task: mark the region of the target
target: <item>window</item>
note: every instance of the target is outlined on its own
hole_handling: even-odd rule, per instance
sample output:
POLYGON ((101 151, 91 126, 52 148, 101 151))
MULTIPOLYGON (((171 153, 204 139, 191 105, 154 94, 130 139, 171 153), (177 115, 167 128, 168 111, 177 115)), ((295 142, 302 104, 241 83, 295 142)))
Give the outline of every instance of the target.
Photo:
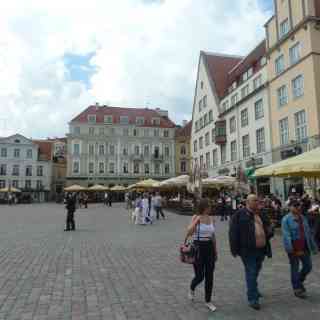
POLYGON ((5 176, 7 173, 7 165, 5 164, 1 164, 0 169, 0 174, 1 176, 5 176))
POLYGON ((205 135, 205 144, 207 147, 210 143, 210 138, 209 133, 208 131, 205 135))
POLYGON ((185 161, 181 161, 180 164, 180 172, 182 173, 186 173, 186 162, 185 161))
POLYGON ((75 134, 73 135, 80 135, 80 127, 74 127, 73 133, 75 134))
POLYGON ((198 150, 197 145, 197 141, 194 141, 194 152, 197 152, 197 148, 198 150))
POLYGON ((100 162, 99 165, 99 173, 102 174, 104 173, 105 169, 105 164, 102 162, 100 162))
POLYGON ((19 181, 17 180, 13 180, 12 183, 12 187, 17 188, 19 188, 19 181))
POLYGON ((89 135, 92 136, 96 133, 95 132, 94 127, 89 127, 89 135))
POLYGON ((256 120, 260 119, 264 117, 263 100, 261 99, 255 102, 255 120, 256 120))
POLYGON ((163 136, 167 138, 169 137, 169 130, 164 130, 163 132, 163 136))
POLYGON ((123 172, 124 174, 128 174, 129 172, 128 167, 128 163, 124 162, 126 163, 123 163, 123 172))
POLYGON ((140 148, 137 144, 134 148, 134 153, 135 155, 139 155, 140 153, 140 148))
POLYGON ((129 129, 127 128, 123 128, 123 136, 129 136, 129 129))
POLYGON ((296 98, 303 96, 304 92, 304 84, 303 77, 304 76, 300 75, 299 76, 292 80, 292 83, 293 97, 296 98))
POLYGON ((31 180, 25 180, 25 189, 31 189, 31 180))
POLYGON ((96 115, 88 115, 88 122, 92 124, 96 123, 96 115))
POLYGON ((205 114, 204 117, 204 125, 205 127, 208 123, 208 114, 205 114))
POLYGON ((278 106, 281 107, 287 104, 288 102, 288 96, 287 87, 288 86, 284 85, 277 90, 278 96, 278 106))
POLYGON ((152 118, 152 124, 155 125, 159 126, 160 124, 160 118, 152 118))
POLYGON ((304 141, 307 137, 307 131, 306 114, 304 110, 301 111, 294 114, 295 121, 295 128, 296 140, 300 142, 304 141))
POLYGON ((108 124, 112 124, 113 123, 113 119, 112 115, 108 115, 104 116, 104 123, 108 124))
POLYGON ((154 137, 159 137, 159 129, 154 129, 154 137))
POLYGON ((280 55, 275 61, 275 71, 276 75, 278 75, 283 72, 285 68, 284 61, 284 55, 280 55))
POLYGON ((136 120, 136 125, 144 125, 144 117, 137 117, 136 120))
POLYGON ((139 174, 140 170, 140 167, 139 162, 135 161, 134 164, 134 174, 139 174))
POLYGON ((170 151, 169 146, 165 146, 164 150, 165 156, 165 157, 169 157, 170 155, 170 151))
POLYGON ((214 144, 215 140, 215 129, 212 129, 211 132, 211 140, 214 144))
POLYGON ((282 22, 281 21, 280 28, 280 38, 284 37, 289 31, 289 22, 288 18, 286 19, 282 22))
POLYGON ((160 164, 156 163, 155 163, 154 167, 154 171, 156 175, 159 175, 160 173, 160 164))
POLYGON ((128 116, 120 116, 120 124, 124 125, 128 125, 129 124, 129 120, 128 116))
POLYGON ((19 165, 13 165, 12 175, 15 176, 19 176, 19 165))
MULTIPOLYGON (((37 176, 43 176, 43 166, 37 166, 37 176)), ((73 162, 78 164, 78 169, 79 167, 79 162, 73 162)))
POLYGON ((149 135, 149 129, 144 129, 144 137, 148 137, 149 135))
POLYGON ((134 137, 138 137, 139 135, 139 130, 136 128, 134 128, 133 131, 133 135, 134 137))
MULTIPOLYGON (((79 167, 79 162, 78 161, 74 161, 73 164, 73 172, 74 174, 78 174, 80 170, 79 167)), ((37 174, 38 176, 40 175, 38 174, 37 174)), ((38 171, 37 173, 39 173, 38 171)))
POLYGON ((264 128, 259 128, 261 129, 256 130, 256 136, 257 152, 258 154, 264 152, 265 152, 265 132, 264 128))
POLYGON ((89 144, 89 155, 94 155, 94 145, 93 144, 89 144))
POLYGON ((247 80, 248 78, 248 74, 246 71, 242 76, 242 80, 243 82, 247 80))
POLYGON ((154 149, 154 156, 157 160, 160 156, 160 151, 159 146, 155 146, 154 149))
POLYGON ((260 65, 262 68, 265 64, 266 66, 267 60, 267 59, 265 56, 261 58, 260 61, 260 65))
POLYGON ((89 162, 89 174, 93 174, 94 172, 94 163, 93 162, 89 162))
POLYGON ((220 146, 221 160, 221 164, 225 164, 226 162, 226 145, 222 145, 220 146))
POLYGON ((206 155, 206 168, 210 168, 211 163, 210 162, 210 152, 207 152, 206 155))
POLYGON ((25 175, 28 176, 32 176, 32 166, 28 165, 30 166, 26 166, 26 168, 25 175))
POLYGON ((199 129, 199 121, 196 121, 195 124, 195 131, 196 133, 199 129))
POLYGON ((145 174, 150 174, 150 167, 148 163, 145 163, 144 166, 144 170, 145 174))
POLYGON ((1 157, 7 157, 7 148, 1 148, 1 157))
POLYGON ((298 43, 294 45, 294 46, 289 49, 290 64, 292 65, 296 63, 300 60, 300 44, 298 41, 298 43))
POLYGON ((203 118, 200 118, 200 128, 203 128, 203 118))
POLYGON ((248 111, 247 109, 243 109, 241 112, 241 127, 243 127, 247 126, 249 122, 248 117, 248 111))
POLYGON ((253 86, 254 90, 258 89, 262 84, 262 75, 260 75, 254 79, 253 82, 253 86))
POLYGON ((33 154, 32 153, 32 149, 28 149, 27 152, 27 153, 26 155, 27 159, 32 159, 33 154))
POLYGON ((123 148, 123 155, 126 156, 128 155, 128 148, 129 147, 125 146, 123 148))
POLYGON ((223 112, 229 109, 229 100, 225 101, 222 105, 222 112, 223 112))
POLYGON ((167 162, 165 165, 165 173, 166 175, 170 174, 170 166, 167 162))
POLYGON ((73 154, 75 155, 79 155, 80 153, 80 145, 78 144, 74 144, 73 147, 73 154))
POLYGON ((231 97, 231 106, 234 106, 238 101, 238 94, 237 93, 232 96, 231 97))
POLYGON ((42 180, 37 180, 36 183, 36 187, 38 190, 43 188, 43 185, 42 180))
POLYGON ((184 145, 183 144, 180 148, 180 154, 182 155, 186 155, 186 146, 184 145))
POLYGON ((253 67, 249 68, 247 72, 248 76, 249 79, 253 74, 253 68, 251 68, 253 67))
POLYGON ((150 152, 150 150, 149 145, 145 145, 144 148, 144 156, 149 156, 150 152))
POLYGON ((246 135, 242 137, 242 142, 243 154, 243 158, 245 159, 249 157, 250 157, 250 148, 249 139, 249 135, 246 135))
POLYGON ((280 141, 281 146, 282 145, 285 145, 289 143, 289 131, 288 122, 288 118, 285 118, 279 121, 280 141))
POLYGON ((230 129, 230 133, 234 133, 236 130, 236 117, 234 116, 230 118, 229 123, 230 129))
POLYGON ((200 168, 203 168, 204 163, 203 160, 203 155, 201 155, 200 158, 200 168))
POLYGON ((236 161, 237 159, 237 147, 236 140, 235 140, 233 141, 232 141, 230 145, 231 155, 231 161, 236 161))
POLYGON ((203 149, 203 137, 200 137, 199 140, 199 146, 200 150, 203 149))
POLYGON ((212 161, 213 167, 216 167, 218 164, 218 156, 217 149, 214 149, 212 152, 212 161))
POLYGON ((209 122, 212 122, 213 120, 213 112, 211 109, 209 112, 209 122))
POLYGON ((202 100, 200 100, 198 104, 199 106, 199 112, 203 111, 202 110, 202 100))
POLYGON ((99 145, 99 155, 102 156, 105 154, 105 146, 103 145, 99 145))
POLYGON ((110 155, 114 155, 115 153, 115 146, 114 145, 110 145, 109 149, 110 153, 110 155))
POLYGON ((20 149, 14 149, 14 158, 20 158, 20 149))
POLYGON ((241 89, 241 97, 242 99, 246 97, 249 93, 249 85, 247 85, 241 89))
POLYGON ((115 172, 115 164, 113 163, 109 163, 109 172, 110 174, 114 174, 115 172))
POLYGON ((203 98, 203 108, 206 108, 207 106, 207 98, 206 94, 203 98))

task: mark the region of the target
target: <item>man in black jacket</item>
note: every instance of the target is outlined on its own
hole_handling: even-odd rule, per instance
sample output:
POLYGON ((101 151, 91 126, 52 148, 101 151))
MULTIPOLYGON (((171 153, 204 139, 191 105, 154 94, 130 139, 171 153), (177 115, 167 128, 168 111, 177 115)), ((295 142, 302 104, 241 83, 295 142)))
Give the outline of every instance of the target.
POLYGON ((265 256, 271 257, 272 255, 270 241, 269 241, 273 235, 271 225, 267 217, 260 214, 258 199, 256 195, 252 194, 247 197, 246 208, 240 209, 232 218, 230 225, 229 236, 231 252, 234 257, 240 256, 244 265, 247 287, 247 294, 249 306, 256 310, 260 310, 259 298, 263 296, 259 293, 257 279, 262 267, 265 256))
POLYGON ((75 201, 75 197, 70 194, 67 196, 66 205, 67 212, 66 223, 66 227, 65 231, 70 231, 70 230, 74 231, 75 229, 74 213, 76 209, 75 201))

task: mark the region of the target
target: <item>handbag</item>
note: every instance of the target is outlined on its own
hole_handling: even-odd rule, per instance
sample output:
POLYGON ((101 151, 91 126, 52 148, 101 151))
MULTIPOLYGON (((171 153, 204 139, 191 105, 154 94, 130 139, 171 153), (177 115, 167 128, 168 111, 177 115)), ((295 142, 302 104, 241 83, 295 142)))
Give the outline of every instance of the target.
MULTIPOLYGON (((192 240, 193 241, 185 241, 180 247, 180 261, 183 263, 190 264, 194 264, 198 258, 199 254, 199 249, 197 244, 192 240)), ((198 226, 197 238, 198 242, 200 238, 200 226, 198 226)))

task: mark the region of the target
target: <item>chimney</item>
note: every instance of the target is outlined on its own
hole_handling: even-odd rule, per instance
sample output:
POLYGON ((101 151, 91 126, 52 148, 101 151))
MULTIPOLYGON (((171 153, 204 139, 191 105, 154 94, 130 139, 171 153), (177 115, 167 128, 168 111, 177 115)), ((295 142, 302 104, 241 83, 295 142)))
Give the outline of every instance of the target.
POLYGON ((185 127, 187 125, 188 121, 187 120, 183 120, 182 122, 182 126, 185 127))
POLYGON ((95 109, 98 110, 99 108, 99 103, 97 101, 95 104, 95 109))

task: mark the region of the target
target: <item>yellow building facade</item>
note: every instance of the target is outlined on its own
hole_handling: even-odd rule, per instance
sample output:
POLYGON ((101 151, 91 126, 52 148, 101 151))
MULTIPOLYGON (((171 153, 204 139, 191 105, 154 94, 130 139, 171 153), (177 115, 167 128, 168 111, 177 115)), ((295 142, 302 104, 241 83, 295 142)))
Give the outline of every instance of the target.
POLYGON ((184 175, 188 174, 189 176, 191 173, 192 160, 191 149, 191 138, 192 120, 182 127, 176 129, 175 140, 175 164, 176 176, 184 175))

